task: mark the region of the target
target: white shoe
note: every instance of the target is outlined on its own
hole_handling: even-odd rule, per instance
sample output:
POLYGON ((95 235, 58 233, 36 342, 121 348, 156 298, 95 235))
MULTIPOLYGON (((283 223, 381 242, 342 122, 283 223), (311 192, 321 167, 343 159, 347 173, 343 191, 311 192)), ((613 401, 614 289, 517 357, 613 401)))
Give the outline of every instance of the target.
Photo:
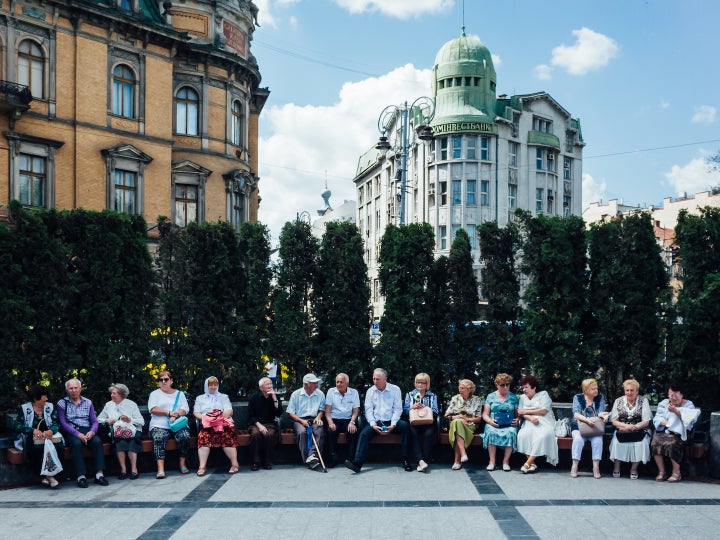
POLYGON ((487 471, 494 471, 496 467, 494 463, 490 463, 486 468, 487 471))
POLYGON ((462 467, 463 466, 459 463, 454 463, 452 466, 452 470, 460 470, 462 467))
POLYGON ((509 464, 503 464, 503 471, 507 472, 511 471, 511 468, 509 464))
POLYGON ((418 463, 417 469, 415 469, 419 472, 425 472, 428 467, 428 465, 424 460, 420 460, 418 463))
POLYGON ((460 462, 462 463, 466 463, 469 459, 467 455, 467 453, 460 458, 460 462))

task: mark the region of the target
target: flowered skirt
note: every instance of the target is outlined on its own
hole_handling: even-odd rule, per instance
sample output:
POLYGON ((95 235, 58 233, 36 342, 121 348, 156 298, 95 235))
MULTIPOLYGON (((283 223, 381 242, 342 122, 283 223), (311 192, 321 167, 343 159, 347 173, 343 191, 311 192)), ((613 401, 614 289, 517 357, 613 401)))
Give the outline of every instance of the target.
POLYGON ((198 434, 198 447, 234 447, 238 445, 234 428, 225 427, 223 431, 218 432, 213 429, 201 429, 198 434))
POLYGON ((658 455, 668 457, 674 461, 679 463, 682 462, 686 445, 682 440, 680 436, 672 433, 660 432, 656 432, 651 443, 651 453, 653 456, 658 455))

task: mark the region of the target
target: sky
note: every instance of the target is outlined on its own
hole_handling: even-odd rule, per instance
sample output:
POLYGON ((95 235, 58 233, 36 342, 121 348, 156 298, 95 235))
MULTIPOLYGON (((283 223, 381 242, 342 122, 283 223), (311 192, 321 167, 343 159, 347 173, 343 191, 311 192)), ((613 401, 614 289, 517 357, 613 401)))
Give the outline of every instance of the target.
POLYGON ((378 142, 378 117, 385 105, 400 105, 431 94, 431 72, 437 53, 445 43, 460 36, 464 24, 466 35, 476 35, 492 54, 497 75, 497 93, 512 95, 545 91, 580 121, 585 145, 583 164, 583 208, 590 203, 615 199, 632 206, 661 205, 663 198, 690 195, 720 184, 720 172, 709 170, 705 158, 720 151, 720 68, 713 59, 720 49, 720 3, 715 0, 547 0, 541 3, 529 1, 443 0, 254 0, 260 11, 250 50, 258 62, 263 86, 271 91, 260 117, 259 143, 260 221, 269 227, 273 247, 284 223, 307 211, 314 217, 323 204, 320 194, 328 186, 333 207, 355 198, 354 178, 359 157, 378 142))

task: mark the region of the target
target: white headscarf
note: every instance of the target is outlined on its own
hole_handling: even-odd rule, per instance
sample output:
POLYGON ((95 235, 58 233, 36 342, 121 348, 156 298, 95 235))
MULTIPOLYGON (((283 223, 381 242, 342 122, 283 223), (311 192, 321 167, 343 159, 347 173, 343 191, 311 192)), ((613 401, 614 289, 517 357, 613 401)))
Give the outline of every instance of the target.
POLYGON ((204 400, 208 410, 204 412, 209 412, 215 409, 221 409, 222 405, 220 397, 221 395, 219 391, 219 379, 218 382, 218 388, 215 393, 210 393, 208 381, 211 379, 217 379, 216 377, 210 376, 205 380, 204 385, 204 400))

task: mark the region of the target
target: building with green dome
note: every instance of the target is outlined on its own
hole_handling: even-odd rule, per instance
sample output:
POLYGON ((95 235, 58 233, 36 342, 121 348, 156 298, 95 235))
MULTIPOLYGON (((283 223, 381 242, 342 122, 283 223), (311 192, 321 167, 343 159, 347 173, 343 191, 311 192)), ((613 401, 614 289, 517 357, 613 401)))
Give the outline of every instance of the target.
POLYGON ((461 228, 467 229, 471 240, 477 276, 480 282, 480 266, 475 227, 485 221, 496 221, 503 227, 517 208, 552 216, 581 215, 582 155, 584 144, 579 119, 574 117, 545 91, 510 96, 496 94, 497 78, 490 52, 477 36, 467 36, 464 31, 461 36, 445 43, 435 57, 430 106, 422 100, 392 108, 381 124, 389 148, 373 148, 360 157, 354 181, 357 189, 357 222, 364 238, 375 318, 381 317, 383 300, 379 292, 377 256, 381 237, 388 223, 428 222, 435 231, 436 255, 448 255, 455 234, 461 228))

